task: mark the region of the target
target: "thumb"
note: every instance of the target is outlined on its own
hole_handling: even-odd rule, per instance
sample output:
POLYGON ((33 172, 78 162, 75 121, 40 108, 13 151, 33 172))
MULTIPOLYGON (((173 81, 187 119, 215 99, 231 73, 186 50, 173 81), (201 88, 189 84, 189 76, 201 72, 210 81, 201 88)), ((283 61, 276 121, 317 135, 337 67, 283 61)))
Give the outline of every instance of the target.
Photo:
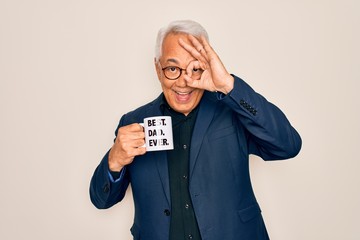
POLYGON ((186 82, 187 86, 194 88, 204 89, 203 88, 201 85, 201 80, 196 80, 187 75, 184 75, 184 79, 186 82))

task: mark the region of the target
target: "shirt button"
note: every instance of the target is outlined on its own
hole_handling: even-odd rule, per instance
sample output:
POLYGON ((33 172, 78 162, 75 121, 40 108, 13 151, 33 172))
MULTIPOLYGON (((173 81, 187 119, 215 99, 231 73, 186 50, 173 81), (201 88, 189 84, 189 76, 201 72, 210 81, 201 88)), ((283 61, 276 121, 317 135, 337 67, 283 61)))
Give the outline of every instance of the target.
POLYGON ((189 208, 189 204, 185 204, 185 209, 188 209, 189 208))
POLYGON ((190 233, 188 236, 188 239, 193 239, 193 237, 190 233))
POLYGON ((186 148, 187 150, 187 145, 185 143, 183 146, 184 151, 186 148))
POLYGON ((170 210, 166 209, 165 208, 164 213, 166 216, 170 216, 170 210))
POLYGON ((186 180, 188 177, 187 175, 183 175, 183 177, 182 178, 186 180))

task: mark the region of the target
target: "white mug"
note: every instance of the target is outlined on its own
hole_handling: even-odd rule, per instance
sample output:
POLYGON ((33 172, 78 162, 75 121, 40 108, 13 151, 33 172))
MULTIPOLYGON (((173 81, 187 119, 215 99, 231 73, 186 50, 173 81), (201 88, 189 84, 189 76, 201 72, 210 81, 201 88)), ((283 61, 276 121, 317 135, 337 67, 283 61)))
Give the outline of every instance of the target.
POLYGON ((144 127, 145 137, 145 146, 147 151, 153 151, 170 150, 174 149, 173 143, 172 121, 170 116, 156 116, 152 117, 145 118, 143 123, 139 123, 144 127))

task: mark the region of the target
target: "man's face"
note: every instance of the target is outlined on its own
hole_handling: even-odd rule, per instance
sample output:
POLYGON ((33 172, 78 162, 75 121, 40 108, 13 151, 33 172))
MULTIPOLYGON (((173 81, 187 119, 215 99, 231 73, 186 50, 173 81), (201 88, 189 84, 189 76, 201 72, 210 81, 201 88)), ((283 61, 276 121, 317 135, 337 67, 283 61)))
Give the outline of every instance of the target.
POLYGON ((171 108, 178 112, 188 115, 199 103, 205 90, 192 88, 187 86, 186 82, 183 78, 187 71, 182 71, 181 75, 178 79, 174 80, 170 80, 166 78, 161 68, 172 66, 179 67, 183 69, 187 68, 190 62, 196 60, 192 55, 179 45, 178 41, 180 37, 186 42, 191 45, 190 41, 188 39, 186 34, 170 34, 163 40, 162 51, 162 55, 160 59, 159 58, 159 63, 155 63, 158 77, 162 87, 163 92, 167 101, 171 108))

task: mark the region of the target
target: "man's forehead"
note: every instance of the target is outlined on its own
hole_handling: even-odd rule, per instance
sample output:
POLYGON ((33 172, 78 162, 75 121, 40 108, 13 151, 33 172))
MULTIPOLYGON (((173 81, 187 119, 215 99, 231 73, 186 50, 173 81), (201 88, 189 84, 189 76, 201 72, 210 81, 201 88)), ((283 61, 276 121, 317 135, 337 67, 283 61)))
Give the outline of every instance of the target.
POLYGON ((188 34, 180 33, 175 34, 171 33, 165 37, 162 48, 162 56, 160 57, 160 61, 165 64, 174 64, 178 65, 187 64, 195 59, 192 55, 179 44, 179 40, 180 38, 186 42, 192 45, 188 38, 188 34))
POLYGON ((172 63, 179 64, 180 63, 179 60, 178 60, 174 58, 169 58, 164 60, 168 63, 172 63))
POLYGON ((192 45, 192 44, 188 38, 188 34, 170 34, 166 36, 162 44, 162 48, 163 52, 170 52, 168 53, 175 52, 181 52, 185 50, 180 44, 179 41, 180 38, 185 42, 188 44, 192 45))
POLYGON ((177 66, 181 66, 185 67, 186 66, 191 62, 196 60, 195 58, 190 55, 189 57, 180 59, 172 58, 164 59, 163 61, 159 60, 164 64, 169 64, 169 65, 173 64, 177 66))

